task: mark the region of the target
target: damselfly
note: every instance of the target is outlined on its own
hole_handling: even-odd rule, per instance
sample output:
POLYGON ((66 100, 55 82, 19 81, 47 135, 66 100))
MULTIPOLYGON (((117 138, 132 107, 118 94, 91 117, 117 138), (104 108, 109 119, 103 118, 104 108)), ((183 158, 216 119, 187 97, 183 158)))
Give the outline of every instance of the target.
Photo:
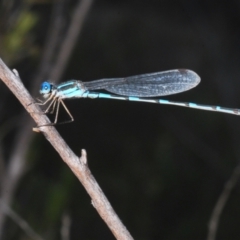
POLYGON ((238 109, 227 108, 218 106, 205 105, 187 102, 179 102, 160 99, 148 98, 153 97, 170 95, 186 91, 196 86, 200 83, 200 77, 193 71, 185 69, 176 69, 167 71, 145 74, 121 78, 113 78, 96 80, 88 82, 84 82, 77 80, 71 80, 55 85, 49 82, 43 82, 41 85, 40 93, 46 100, 43 102, 38 102, 37 104, 42 105, 49 104, 44 113, 55 113, 55 118, 54 122, 47 125, 56 125, 58 120, 59 108, 61 103, 71 119, 68 122, 74 121, 74 119, 64 102, 65 99, 80 98, 102 98, 133 101, 153 103, 173 105, 211 111, 220 112, 231 114, 240 115, 240 110, 238 109), (95 90, 100 90, 102 89, 114 94, 95 92, 95 90))

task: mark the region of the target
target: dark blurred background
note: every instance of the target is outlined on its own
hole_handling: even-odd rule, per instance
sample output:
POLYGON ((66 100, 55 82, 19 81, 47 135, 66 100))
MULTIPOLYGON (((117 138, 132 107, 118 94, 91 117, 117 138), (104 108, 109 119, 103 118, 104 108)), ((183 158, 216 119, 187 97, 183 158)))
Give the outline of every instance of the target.
MULTIPOLYGON (((72 123, 55 127, 75 153, 79 155, 82 148, 87 150, 90 168, 115 210, 135 239, 168 240, 207 239, 209 220, 226 183, 239 163, 240 157, 239 143, 240 121, 238 116, 179 107, 122 101, 98 99, 78 99, 65 102, 76 120, 72 123)), ((239 94, 240 90, 240 1, 174 0, 123 1, 99 0, 93 3, 87 14, 80 33, 68 60, 64 71, 58 79, 51 79, 52 82, 76 79, 86 81, 110 77, 121 77, 179 68, 192 69, 201 76, 201 84, 193 90, 164 98, 169 100, 186 101, 236 108, 240 106, 239 94)), ((20 156, 15 152, 21 142, 20 148, 26 150, 16 162, 25 160, 20 174, 13 171, 18 177, 11 190, 12 194, 5 200, 12 210, 28 222, 32 229, 45 239, 61 239, 60 230, 63 224, 63 216, 68 216, 71 221, 70 230, 70 239, 115 239, 92 206, 89 196, 76 178, 42 134, 32 133, 32 128, 36 125, 25 112, 23 108, 5 85, 0 82, 0 152, 1 196, 8 194, 8 173, 12 161, 20 156), (24 141, 31 135, 31 141, 24 141), (29 131, 27 138, 24 131, 29 131)), ((0 56, 10 67, 17 69, 24 84, 36 98, 40 96, 33 88, 39 88, 39 83, 34 81, 40 74, 43 54, 45 53, 54 9, 58 1, 13 1, 1 0, 0 5, 0 56)), ((240 190, 238 182, 232 190, 220 216, 216 239, 239 239, 240 229, 240 190)), ((61 31, 55 41, 59 43, 65 39, 78 1, 59 1, 63 6, 61 14, 61 31)), ((26 233, 7 215, 2 224, 2 239, 29 239, 26 233)), ((45 66, 46 78, 58 59, 57 54, 62 50, 58 47, 52 61, 45 66)), ((68 118, 62 113, 61 119, 68 118)))

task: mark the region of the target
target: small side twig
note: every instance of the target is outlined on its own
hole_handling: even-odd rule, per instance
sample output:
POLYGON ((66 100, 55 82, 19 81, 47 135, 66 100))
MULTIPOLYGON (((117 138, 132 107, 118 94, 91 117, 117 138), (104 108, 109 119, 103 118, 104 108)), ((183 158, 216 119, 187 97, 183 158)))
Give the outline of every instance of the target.
POLYGON ((210 219, 208 228, 209 228, 207 239, 208 240, 215 240, 218 226, 220 218, 221 215, 224 207, 231 193, 231 192, 235 186, 240 176, 240 165, 238 165, 234 170, 230 178, 226 183, 222 193, 221 194, 214 208, 211 216, 210 219))
MULTIPOLYGON (((56 150, 59 154, 63 160, 70 168, 82 184, 90 196, 95 208, 98 212, 101 217, 105 222, 116 238, 124 240, 133 239, 132 237, 120 220, 98 184, 93 176, 90 171, 87 165, 86 156, 85 152, 83 150, 83 156, 79 159, 73 152, 66 143, 61 137, 54 127, 48 127, 44 126, 40 128, 40 129, 46 138, 56 150)), ((38 126, 45 125, 49 123, 47 116, 37 113, 40 111, 39 107, 34 104, 29 105, 29 103, 33 102, 33 99, 24 87, 18 76, 17 76, 5 65, 0 58, 0 77, 2 80, 9 88, 19 100, 29 113, 36 122, 38 126)))

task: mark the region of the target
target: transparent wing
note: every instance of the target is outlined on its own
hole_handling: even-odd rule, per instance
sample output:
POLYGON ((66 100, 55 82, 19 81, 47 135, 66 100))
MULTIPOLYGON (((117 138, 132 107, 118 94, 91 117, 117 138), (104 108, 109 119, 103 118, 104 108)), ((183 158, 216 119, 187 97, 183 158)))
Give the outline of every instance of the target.
POLYGON ((190 70, 184 69, 175 69, 177 70, 172 70, 161 72, 145 74, 133 76, 122 78, 102 79, 89 82, 83 82, 84 86, 89 90, 93 90, 104 89, 112 93, 113 93, 125 96, 150 97, 170 95, 186 91, 198 85, 200 81, 200 77, 194 72, 190 70))

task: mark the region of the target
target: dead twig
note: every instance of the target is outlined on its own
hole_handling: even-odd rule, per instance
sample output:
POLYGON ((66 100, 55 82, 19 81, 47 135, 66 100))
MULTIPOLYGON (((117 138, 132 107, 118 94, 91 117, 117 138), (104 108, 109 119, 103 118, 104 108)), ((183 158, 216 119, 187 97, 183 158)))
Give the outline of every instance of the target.
POLYGON ((38 235, 29 225, 28 223, 17 214, 0 199, 0 204, 6 215, 8 215, 20 228, 24 230, 24 231, 31 239, 36 240, 43 240, 43 238, 38 235))
MULTIPOLYGON (((46 138, 56 150, 59 154, 63 160, 70 168, 82 184, 90 196, 92 200, 93 205, 96 209, 109 228, 117 239, 133 239, 128 231, 116 214, 112 207, 105 196, 100 187, 91 173, 87 165, 87 160, 86 151, 82 149, 82 154, 81 158, 77 157, 61 137, 54 127, 48 127, 44 126, 39 128, 46 138)), ((37 113, 41 113, 39 107, 34 104, 29 105, 33 100, 29 93, 24 87, 19 77, 10 70, 4 63, 0 58, 0 77, 2 80, 14 94, 29 113, 37 124, 39 126, 48 124, 50 122, 47 116, 37 113)))
MULTIPOLYGON (((56 1, 54 5, 52 16, 52 20, 50 25, 41 63, 35 77, 33 78, 32 91, 36 93, 36 86, 39 85, 42 80, 48 78, 50 76, 54 77, 55 82, 58 81, 61 74, 68 60, 77 38, 79 34, 85 18, 93 0, 79 0, 77 4, 66 34, 64 34, 64 38, 60 44, 59 36, 62 31, 63 21, 64 16, 63 11, 66 0, 56 1), (55 59, 64 58, 64 62, 59 60, 57 62, 52 60, 56 57, 55 59), (57 72, 57 76, 52 73, 57 72)), ((29 149, 30 142, 34 136, 29 127, 31 121, 24 113, 17 119, 20 126, 15 138, 16 139, 13 147, 14 151, 10 155, 7 166, 3 165, 4 171, 1 176, 1 190, 0 195, 5 203, 10 206, 16 188, 22 175, 26 172, 26 159, 25 157, 29 149)), ((4 230, 5 214, 0 205, 0 240, 3 235, 4 230)), ((4 163, 3 159, 0 159, 0 163, 4 163)), ((16 71, 14 75, 18 75, 16 71)))
POLYGON ((222 192, 214 208, 211 216, 210 219, 208 228, 209 228, 207 240, 215 240, 220 217, 228 199, 240 176, 240 165, 238 165, 234 170, 230 178, 226 183, 222 192))

